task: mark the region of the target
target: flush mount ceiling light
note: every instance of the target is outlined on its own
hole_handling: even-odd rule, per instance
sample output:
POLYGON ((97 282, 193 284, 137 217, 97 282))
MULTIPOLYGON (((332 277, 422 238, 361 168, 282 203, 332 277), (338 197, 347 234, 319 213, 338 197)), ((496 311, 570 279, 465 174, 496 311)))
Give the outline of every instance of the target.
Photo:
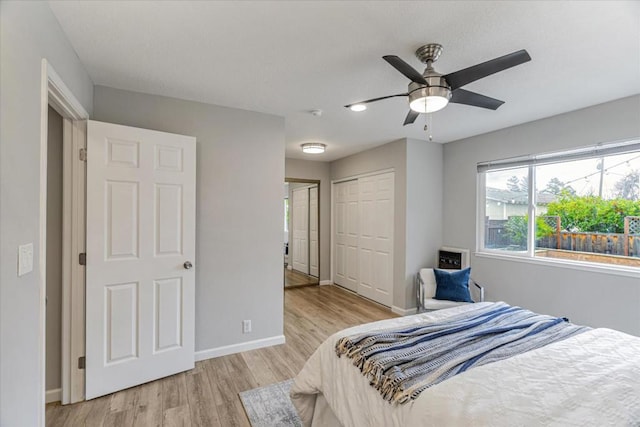
POLYGON ((324 153, 326 148, 326 144, 320 143, 303 143, 301 146, 303 152, 309 154, 319 154, 324 153))

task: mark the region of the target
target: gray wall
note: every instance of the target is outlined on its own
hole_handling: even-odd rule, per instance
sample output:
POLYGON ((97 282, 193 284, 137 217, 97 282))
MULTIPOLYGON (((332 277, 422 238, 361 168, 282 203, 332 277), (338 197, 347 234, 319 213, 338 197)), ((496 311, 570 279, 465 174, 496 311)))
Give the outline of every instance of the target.
POLYGON ((63 125, 62 118, 53 108, 48 107, 47 195, 47 230, 46 253, 47 260, 46 269, 46 293, 47 297, 46 316, 46 390, 53 390, 61 387, 61 351, 62 303, 62 227, 63 209, 62 205, 63 197, 63 125))
POLYGON ((44 385, 40 360, 41 332, 40 303, 44 297, 39 286, 39 277, 45 273, 39 270, 39 193, 41 98, 41 60, 46 58, 89 113, 92 108, 93 84, 58 24, 47 3, 2 1, 0 5, 0 151, 0 411, 0 426, 36 426, 44 414, 42 404, 44 385), (34 242, 34 271, 22 277, 16 277, 17 245, 34 242))
POLYGON ((205 350, 283 334, 283 271, 282 232, 283 216, 282 193, 284 178, 284 119, 276 116, 163 97, 96 86, 94 94, 95 120, 194 136, 197 138, 196 289, 196 350, 205 350), (242 335, 242 319, 252 319, 253 333, 242 335))
POLYGON ((319 220, 320 224, 320 280, 331 280, 330 273, 330 250, 331 228, 331 193, 330 164, 326 162, 312 161, 286 158, 285 161, 285 177, 290 178, 320 180, 320 192, 319 196, 320 212, 319 220))
POLYGON ((424 141, 408 139, 407 144, 406 213, 406 257, 405 280, 405 302, 401 307, 405 308, 416 307, 416 301, 414 289, 414 277, 420 268, 436 266, 437 251, 442 245, 442 234, 443 170, 443 148, 441 144, 424 141))
MULTIPOLYGON (((514 156, 558 150, 599 143, 640 137, 640 95, 631 97, 470 138, 446 144, 444 148, 444 244, 475 250, 476 198, 476 166, 478 162, 514 156)), ((640 276, 629 277, 603 272, 594 272, 558 266, 543 265, 482 257, 471 256, 473 278, 486 286, 487 300, 502 300, 540 312, 569 317, 573 322, 600 327, 609 327, 640 336, 640 276)))

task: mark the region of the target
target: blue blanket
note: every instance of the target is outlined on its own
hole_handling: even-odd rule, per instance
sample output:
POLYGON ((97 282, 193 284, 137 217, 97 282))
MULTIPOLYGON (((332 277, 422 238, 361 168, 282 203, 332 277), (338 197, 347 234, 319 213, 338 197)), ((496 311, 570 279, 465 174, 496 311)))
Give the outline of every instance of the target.
POLYGON ((472 368, 504 359, 562 340, 590 329, 586 327, 574 325, 561 318, 537 314, 519 307, 513 307, 501 302, 488 305, 470 306, 469 310, 435 323, 430 321, 399 329, 380 330, 341 338, 335 346, 338 357, 343 355, 353 360, 353 364, 368 378, 372 386, 379 390, 385 400, 395 403, 405 403, 415 398, 425 389, 472 368))

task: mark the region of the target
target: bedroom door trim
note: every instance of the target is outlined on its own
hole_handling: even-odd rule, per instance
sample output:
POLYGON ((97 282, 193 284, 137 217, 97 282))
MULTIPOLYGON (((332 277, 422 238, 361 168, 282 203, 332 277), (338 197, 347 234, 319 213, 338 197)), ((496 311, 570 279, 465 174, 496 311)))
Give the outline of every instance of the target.
MULTIPOLYGON (((38 351, 41 410, 38 415, 38 425, 45 426, 45 407, 46 315, 46 269, 47 173, 48 127, 48 108, 50 104, 63 118, 63 155, 65 156, 63 190, 63 214, 65 218, 72 216, 72 205, 84 206, 84 194, 74 185, 74 176, 70 175, 71 170, 66 155, 73 154, 72 145, 82 144, 84 140, 81 121, 88 119, 89 114, 46 59, 41 60, 41 85, 40 162, 39 203, 39 243, 38 247, 39 271, 39 338, 38 351), (70 194, 69 191, 72 185, 74 189, 70 194)), ((63 401, 79 395, 81 401, 84 394, 83 384, 84 382, 83 373, 77 369, 71 371, 70 353, 69 351, 73 336, 80 338, 80 343, 84 349, 84 324, 81 335, 69 320, 73 317, 64 318, 72 314, 67 303, 65 312, 65 297, 69 296, 70 284, 75 279, 81 279, 82 283, 77 286, 83 293, 84 275, 72 272, 68 266, 72 265, 73 259, 72 238, 84 233, 83 224, 73 220, 69 221, 65 220, 66 227, 63 227, 63 286, 68 285, 67 290, 63 289, 62 368, 62 385, 63 401), (77 377, 81 375, 81 382, 77 382, 77 377), (81 388, 76 387, 79 383, 81 388)), ((84 312, 84 305, 72 309, 84 312)))

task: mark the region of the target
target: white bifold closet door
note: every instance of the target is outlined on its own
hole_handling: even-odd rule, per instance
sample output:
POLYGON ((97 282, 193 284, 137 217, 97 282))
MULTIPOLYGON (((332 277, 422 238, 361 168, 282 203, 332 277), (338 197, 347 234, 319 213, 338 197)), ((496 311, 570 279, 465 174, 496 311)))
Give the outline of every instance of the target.
POLYGON ((334 281, 335 283, 355 292, 357 291, 358 277, 358 180, 343 182, 334 185, 334 281))
POLYGON ((319 277, 319 232, 318 209, 318 186, 309 188, 309 275, 316 277, 319 277))
POLYGON ((194 358, 195 257, 195 172, 196 140, 191 137, 98 122, 88 121, 87 142, 86 369, 86 398, 90 399, 193 368, 194 358))
POLYGON ((394 174, 392 172, 359 179, 359 256, 358 294, 364 296, 387 306, 391 306, 393 302, 393 238, 394 216, 394 174))
POLYGON ((292 221, 293 225, 292 246, 293 257, 292 268, 305 274, 309 274, 309 194, 308 187, 303 188, 294 189, 292 193, 292 221))
POLYGON ((363 296, 390 307, 393 302, 393 239, 394 217, 394 172, 389 172, 334 184, 334 282, 363 296))

